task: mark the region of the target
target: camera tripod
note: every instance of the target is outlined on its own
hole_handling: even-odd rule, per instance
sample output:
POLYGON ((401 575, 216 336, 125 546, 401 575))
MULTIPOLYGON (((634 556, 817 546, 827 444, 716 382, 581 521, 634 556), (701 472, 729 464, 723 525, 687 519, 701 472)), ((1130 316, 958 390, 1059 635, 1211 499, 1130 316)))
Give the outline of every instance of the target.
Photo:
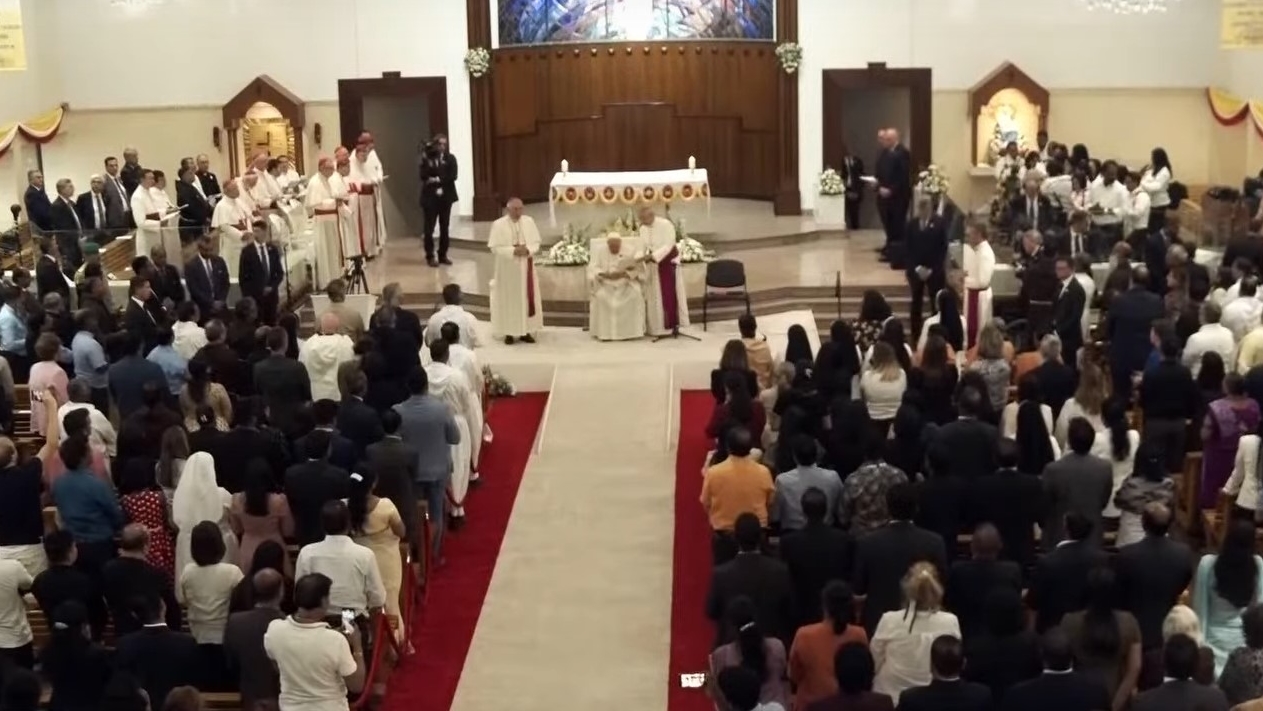
POLYGON ((356 294, 356 293, 369 294, 370 292, 367 278, 363 268, 365 259, 363 256, 353 256, 348 259, 350 266, 347 271, 346 275, 347 287, 347 293, 356 294))

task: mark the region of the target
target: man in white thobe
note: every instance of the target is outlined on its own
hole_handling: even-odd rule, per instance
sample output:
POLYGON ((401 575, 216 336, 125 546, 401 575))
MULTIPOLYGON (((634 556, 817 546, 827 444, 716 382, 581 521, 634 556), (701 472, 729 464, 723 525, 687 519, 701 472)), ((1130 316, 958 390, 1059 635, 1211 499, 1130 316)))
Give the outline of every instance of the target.
MULTIPOLYGON (((130 201, 132 213, 137 224, 135 243, 136 254, 147 254, 153 246, 162 243, 162 233, 164 222, 177 209, 170 205, 169 200, 161 200, 155 193, 156 182, 153 170, 144 170, 141 177, 141 185, 132 194, 130 201)), ((169 221, 174 231, 177 220, 170 217, 169 221)))
POLYGON ((363 252, 370 257, 378 256, 385 241, 386 232, 383 207, 381 201, 381 189, 383 177, 380 172, 380 162, 375 165, 369 161, 369 146, 362 144, 357 146, 349 160, 350 172, 348 178, 349 183, 358 203, 356 227, 363 252))
POLYGON ((657 218, 652 208, 645 206, 640 209, 639 214, 641 225, 639 232, 647 253, 645 257, 647 275, 645 288, 648 334, 652 336, 666 336, 682 327, 689 325, 689 315, 682 271, 680 269, 675 227, 669 220, 657 218))
POLYGON ((468 378, 462 370, 450 364, 450 351, 448 342, 440 340, 430 346, 430 362, 425 368, 429 384, 429 394, 445 402, 451 410, 461 435, 459 443, 451 446, 453 470, 450 487, 454 508, 452 516, 460 520, 465 514, 463 506, 470 482, 478 479, 477 469, 482 441, 482 436, 470 436, 482 432, 482 412, 479 398, 468 378))
POLYGON ((219 254, 225 261, 231 277, 236 277, 244 239, 253 221, 252 210, 248 203, 242 199, 240 188, 236 180, 230 180, 222 186, 223 196, 216 205, 212 217, 211 227, 219 236, 219 254))
POLYGON ((344 236, 344 213, 350 214, 349 197, 339 190, 333 179, 335 174, 333 161, 327 157, 319 159, 317 175, 309 182, 305 201, 306 207, 313 219, 313 252, 315 289, 322 290, 331 281, 340 277, 344 273, 345 259, 343 252, 344 236))
POLYGON ((357 227, 359 208, 358 202, 353 193, 349 182, 350 166, 348 155, 345 148, 340 147, 335 154, 335 173, 330 179, 330 185, 335 189, 335 194, 346 199, 345 208, 341 216, 342 253, 344 261, 356 256, 363 256, 357 227))
POLYGON ((992 317, 992 295, 991 283, 996 264, 994 252, 988 241, 985 224, 971 224, 966 233, 967 240, 963 248, 962 260, 965 273, 964 278, 965 299, 964 318, 967 350, 975 344, 981 325, 989 322, 992 317))
POLYGON ((442 325, 450 322, 459 325, 460 343, 465 349, 473 349, 481 345, 477 331, 477 318, 462 307, 463 294, 458 284, 445 285, 441 293, 445 305, 429 318, 424 336, 425 344, 429 345, 440 338, 442 325))
POLYGON ((542 300, 538 285, 533 257, 540 248, 540 235, 533 219, 522 214, 524 205, 516 196, 508 201, 505 215, 495 221, 490 229, 489 246, 494 258, 494 273, 491 285, 490 306, 493 333, 504 338, 505 343, 512 345, 517 339, 530 344, 535 342, 533 334, 542 329, 543 321, 542 300))
POLYGON ((640 338, 645 335, 646 312, 645 296, 643 291, 644 257, 624 247, 621 236, 617 233, 609 233, 603 246, 598 245, 591 251, 588 268, 588 277, 590 292, 589 317, 591 334, 599 340, 623 340, 640 338))

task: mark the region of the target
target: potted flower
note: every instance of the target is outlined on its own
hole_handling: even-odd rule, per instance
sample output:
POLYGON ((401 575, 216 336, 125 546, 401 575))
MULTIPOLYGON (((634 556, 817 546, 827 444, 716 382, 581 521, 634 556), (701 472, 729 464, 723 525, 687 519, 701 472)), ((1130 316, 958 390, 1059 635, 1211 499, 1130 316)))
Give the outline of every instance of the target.
POLYGON ((845 218, 845 204, 844 185, 840 174, 834 169, 826 167, 818 179, 818 194, 814 209, 815 221, 819 226, 846 229, 845 218))
POLYGON ((490 71, 491 63, 491 57, 490 53, 486 48, 480 47, 472 47, 467 52, 464 61, 467 70, 470 76, 474 78, 479 78, 485 75, 490 71))
POLYGON ((919 173, 915 188, 918 193, 929 196, 937 213, 941 216, 946 206, 946 196, 950 188, 950 183, 940 167, 932 164, 919 173))
POLYGON ((775 53, 783 70, 787 74, 794 74, 801 64, 802 58, 802 48, 798 43, 792 42, 784 42, 777 46, 775 53))

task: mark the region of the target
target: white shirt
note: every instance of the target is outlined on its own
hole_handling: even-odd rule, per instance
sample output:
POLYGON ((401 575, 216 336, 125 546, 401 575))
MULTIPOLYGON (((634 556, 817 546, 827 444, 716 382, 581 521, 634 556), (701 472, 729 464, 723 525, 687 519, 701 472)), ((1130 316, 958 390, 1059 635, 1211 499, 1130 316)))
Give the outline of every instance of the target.
POLYGON ((429 318, 425 334, 425 340, 428 345, 439 339, 442 325, 449 322, 454 322, 459 326, 460 332, 459 342, 467 348, 473 349, 481 345, 478 338, 476 317, 458 305, 445 305, 429 318))
POLYGON ((1136 230, 1147 228, 1151 210, 1151 200, 1150 195, 1140 188, 1138 188, 1132 192, 1129 207, 1125 215, 1125 231, 1129 233, 1136 230))
POLYGON ((1148 194, 1154 208, 1164 208, 1170 205, 1169 185, 1172 179, 1172 175, 1168 169, 1163 167, 1155 174, 1151 168, 1146 170, 1140 180, 1139 188, 1148 194))
POLYGON ((897 706, 901 693, 908 689, 929 684, 931 680, 930 650, 933 642, 937 637, 945 635, 959 639, 961 635, 958 619, 954 614, 942 611, 930 612, 917 612, 914 617, 901 609, 884 613, 880 619, 870 644, 876 671, 872 691, 890 696, 897 706))
POLYGON ((163 209, 157 204, 151 191, 144 189, 142 185, 136 189, 131 195, 130 202, 131 210, 137 222, 142 223, 148 221, 155 222, 146 216, 157 213, 160 219, 163 215, 163 209))
POLYGON ((1223 487, 1223 492, 1230 496, 1235 495, 1237 506, 1252 511, 1258 508, 1259 501, 1258 458, 1260 446, 1260 439, 1256 434, 1242 435, 1239 441, 1233 470, 1229 479, 1223 487))
POLYGON ((22 563, 15 559, 0 559, 0 649, 14 649, 33 642, 33 634, 27 619, 27 608, 22 595, 29 591, 33 583, 33 579, 22 563))
POLYGON ((1115 181, 1109 185, 1105 185, 1104 181, 1094 182, 1088 189, 1088 207, 1097 206, 1106 212, 1094 215, 1092 219, 1094 223, 1104 225, 1121 223, 1124 214, 1130 209, 1131 197, 1128 191, 1119 181, 1115 181))
POLYGON ((874 370, 865 370, 860 379, 860 391, 867 406, 870 418, 874 420, 890 420, 894 418, 907 387, 906 374, 900 369, 898 376, 892 380, 882 380, 880 374, 874 370))
POLYGON ((1263 304, 1254 296, 1241 296, 1227 303, 1223 308, 1220 323, 1231 331, 1236 342, 1240 342, 1248 333, 1260 325, 1260 317, 1263 313, 1263 304))
POLYGON ((1072 199, 1073 185, 1071 175, 1061 175, 1046 179, 1041 186, 1041 192, 1048 197, 1065 212, 1069 213, 1073 208, 1072 199))
MULTIPOLYGON (((66 415, 73 411, 82 409, 89 410, 90 437, 93 445, 101 446, 110 456, 116 455, 117 435, 115 429, 107 416, 90 403, 67 402, 58 407, 57 417, 59 422, 63 422, 66 415)), ((63 429, 60 433, 59 441, 63 442, 69 437, 63 429)))
POLYGON ((1111 465, 1113 478, 1111 494, 1108 502, 1102 512, 1105 517, 1112 518, 1118 518, 1120 513, 1113 501, 1115 495, 1127 477, 1131 475, 1134 467, 1134 457, 1140 442, 1139 431, 1128 429, 1127 438, 1129 446, 1128 454, 1120 461, 1115 459, 1113 455, 1112 434, 1109 430, 1100 430, 1096 432, 1090 454, 1106 461, 1111 465))
POLYGON ((150 192, 154 205, 158 207, 160 211, 165 214, 172 206, 169 195, 163 190, 156 187, 150 188, 150 192))
POLYGON ((342 610, 352 610, 358 613, 385 605, 386 594, 374 553, 367 547, 358 544, 346 535, 327 535, 323 541, 301 547, 295 566, 295 580, 309 573, 322 573, 331 579, 330 606, 342 610))
POLYGON ((179 355, 187 360, 192 359, 197 352, 208 343, 204 328, 193 322, 176 321, 172 327, 174 336, 173 347, 179 355))
POLYGON ((305 623, 289 617, 270 622, 263 638, 264 653, 277 664, 280 682, 279 706, 281 711, 348 711, 346 678, 354 674, 358 667, 348 642, 343 635, 323 622, 305 623))
POLYGON ((1220 323, 1209 323, 1201 326, 1198 331, 1189 336, 1183 351, 1182 358, 1183 364, 1191 369, 1194 378, 1199 374, 1202 356, 1208 352, 1214 352, 1220 355, 1226 365, 1232 362, 1234 350, 1236 346, 1232 331, 1220 323))
POLYGON ((103 228, 106 224, 106 210, 104 202, 104 196, 102 193, 90 192, 93 208, 94 220, 94 224, 98 229, 103 228))
POLYGON ((186 565, 180 576, 175 592, 178 601, 186 607, 190 631, 199 644, 222 644, 224 631, 229 615, 229 602, 234 588, 245 577, 237 565, 222 562, 202 567, 193 562, 186 565))

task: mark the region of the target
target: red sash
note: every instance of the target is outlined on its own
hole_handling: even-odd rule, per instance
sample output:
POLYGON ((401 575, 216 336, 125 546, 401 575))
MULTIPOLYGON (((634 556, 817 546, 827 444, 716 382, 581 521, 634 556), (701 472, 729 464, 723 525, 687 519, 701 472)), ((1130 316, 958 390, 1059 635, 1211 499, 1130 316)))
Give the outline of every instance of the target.
POLYGON ((536 313, 535 302, 535 282, 533 264, 533 257, 527 256, 526 294, 528 303, 528 317, 534 317, 536 313))
POLYGON ((678 254, 678 248, 673 246, 669 253, 657 264, 660 290, 663 304, 664 320, 664 326, 669 329, 679 328, 679 308, 676 279, 675 278, 677 266, 673 261, 678 254))
POLYGON ((375 186, 371 184, 359 184, 357 190, 358 193, 362 195, 373 195, 375 192, 375 186))
POLYGON ((968 326, 966 337, 966 349, 971 348, 975 344, 978 332, 980 329, 979 320, 980 304, 980 294, 986 290, 980 289, 966 288, 966 318, 968 326))

